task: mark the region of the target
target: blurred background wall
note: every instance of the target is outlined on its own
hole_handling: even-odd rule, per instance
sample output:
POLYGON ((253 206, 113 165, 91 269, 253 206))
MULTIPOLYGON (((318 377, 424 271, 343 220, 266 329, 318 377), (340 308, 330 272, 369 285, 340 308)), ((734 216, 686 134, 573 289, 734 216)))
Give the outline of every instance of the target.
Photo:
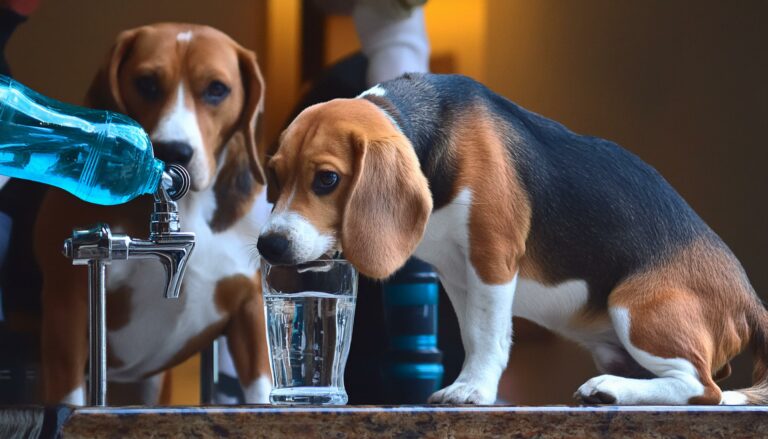
POLYGON ((226 0, 219 2, 200 0, 141 0, 119 1, 83 0, 41 0, 41 6, 14 34, 7 50, 7 57, 15 75, 27 84, 52 97, 72 102, 80 102, 95 72, 104 60, 118 33, 123 30, 155 22, 168 21, 206 24, 221 29, 244 46, 260 52, 264 52, 266 14, 266 1, 242 0, 226 0))
MULTIPOLYGON (((762 269, 768 258, 768 208, 766 204, 768 149, 765 135, 768 117, 768 1, 721 2, 708 0, 621 2, 609 0, 582 0, 574 3, 555 0, 429 0, 426 14, 435 71, 469 74, 524 107, 561 122, 576 132, 599 136, 618 142, 657 168, 736 253, 757 290, 764 298, 768 288, 768 270, 762 269)), ((247 47, 257 51, 267 80, 266 141, 274 139, 306 84, 300 73, 302 61, 315 54, 303 53, 300 37, 303 5, 301 0, 228 0, 216 2, 197 0, 134 0, 130 2, 91 0, 43 0, 40 10, 12 36, 7 57, 17 78, 47 95, 79 103, 90 80, 120 30, 157 21, 184 21, 207 24, 220 28, 247 47)), ((595 373, 588 356, 578 348, 523 322, 517 322, 516 346, 499 395, 507 400, 524 404, 567 403, 578 385, 595 373)), ((321 50, 325 66, 358 49, 354 28, 347 17, 327 17, 323 41, 311 50, 321 50)), ((749 380, 749 365, 741 361, 727 386, 746 385, 749 380)))

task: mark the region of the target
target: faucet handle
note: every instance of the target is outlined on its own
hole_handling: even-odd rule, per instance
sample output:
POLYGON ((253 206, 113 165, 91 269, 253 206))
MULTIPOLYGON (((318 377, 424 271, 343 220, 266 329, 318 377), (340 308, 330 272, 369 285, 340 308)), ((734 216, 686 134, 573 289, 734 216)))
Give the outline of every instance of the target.
POLYGON ((180 224, 178 216, 178 208, 176 201, 185 195, 188 191, 190 187, 190 177, 186 169, 179 165, 170 164, 164 173, 162 182, 154 194, 154 204, 150 222, 150 239, 154 241, 156 236, 171 233, 180 232, 180 224))
POLYGON ((73 265, 86 265, 91 261, 98 260, 108 264, 113 260, 127 259, 130 238, 123 234, 113 234, 107 224, 102 223, 98 223, 91 227, 74 229, 71 237, 65 240, 62 251, 65 257, 72 260, 73 265))
MULTIPOLYGON (((190 189, 191 182, 191 178, 187 170, 183 166, 176 164, 169 164, 163 174, 161 183, 157 190, 159 191, 164 190, 166 195, 172 200, 176 201, 183 197, 190 189)), ((158 194, 156 192, 156 199, 158 194)))

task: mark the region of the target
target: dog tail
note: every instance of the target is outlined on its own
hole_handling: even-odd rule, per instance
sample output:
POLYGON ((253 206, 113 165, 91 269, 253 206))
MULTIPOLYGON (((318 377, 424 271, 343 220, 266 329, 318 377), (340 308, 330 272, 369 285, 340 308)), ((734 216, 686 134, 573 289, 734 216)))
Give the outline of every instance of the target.
MULTIPOLYGON (((750 325, 752 333, 750 339, 750 345, 754 355, 753 376, 752 378, 753 386, 735 391, 743 396, 732 403, 740 404, 761 405, 768 405, 768 311, 758 302, 756 307, 750 320, 750 325)), ((723 404, 728 404, 729 402, 724 396, 723 404)))

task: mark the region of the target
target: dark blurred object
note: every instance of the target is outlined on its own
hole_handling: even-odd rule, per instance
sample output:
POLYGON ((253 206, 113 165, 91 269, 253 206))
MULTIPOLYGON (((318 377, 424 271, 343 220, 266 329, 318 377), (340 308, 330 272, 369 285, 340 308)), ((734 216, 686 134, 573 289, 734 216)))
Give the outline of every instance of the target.
MULTIPOLYGON (((352 340, 345 376, 345 385, 351 405, 389 404, 409 403, 407 401, 392 399, 398 396, 392 387, 399 384, 387 379, 382 373, 382 367, 389 360, 401 362, 423 362, 433 364, 437 361, 433 354, 422 356, 391 356, 388 348, 390 341, 387 335, 383 304, 383 283, 360 276, 352 340)), ((440 286, 438 299, 437 320, 439 324, 437 330, 438 349, 442 352, 443 383, 453 382, 459 374, 464 357, 464 352, 461 343, 457 319, 444 290, 440 286)))
POLYGON ((47 186, 24 180, 10 179, 0 191, 0 215, 2 219, 0 229, 0 242, 5 241, 6 247, 0 248, 0 326, 0 404, 21 403, 32 403, 36 401, 37 389, 37 371, 40 363, 39 348, 39 338, 41 307, 41 299, 40 295, 42 282, 41 274, 35 261, 33 247, 33 233, 35 218, 47 186))
POLYGON ((0 376, 0 405, 15 404, 31 404, 37 402, 37 378, 39 366, 39 359, 37 338, 35 334, 20 332, 12 332, 5 330, 0 326, 0 376))
POLYGON ((8 76, 11 74, 9 66, 5 57, 5 48, 10 37, 18 25, 26 21, 26 17, 11 9, 4 8, 0 8, 0 74, 8 76))
POLYGON ((437 349, 438 311, 439 288, 437 275, 430 265, 412 257, 404 266, 382 285, 384 313, 388 338, 388 350, 383 367, 383 374, 386 384, 386 402, 392 404, 425 404, 429 396, 441 388, 444 371, 441 352, 437 349))
POLYGON ((33 240, 33 233, 35 220, 39 206, 47 190, 46 185, 23 180, 11 179, 0 190, 0 213, 8 217, 7 223, 0 231, 0 241, 7 240, 8 244, 6 254, 0 256, 0 294, 2 294, 3 312, 8 323, 18 329, 28 330, 35 326, 41 310, 40 293, 42 283, 41 274, 34 259, 33 240))
POLYGON ((5 49, 8 41, 18 25, 26 21, 27 17, 39 7, 40 0, 0 0, 0 74, 11 76, 10 68, 5 58, 5 49))
POLYGON ((355 53, 341 60, 324 71, 319 76, 312 84, 311 88, 304 94, 287 122, 289 123, 304 109, 312 105, 338 98, 354 98, 368 88, 364 77, 368 66, 368 59, 362 53, 355 53))
MULTIPOLYGON (((34 403, 37 398, 37 373, 39 366, 39 321, 41 310, 40 296, 41 276, 34 259, 32 242, 34 223, 38 208, 46 189, 44 185, 22 180, 10 179, 0 190, 0 404, 23 403, 34 403)), ((39 0, 2 0, 0 4, 0 74, 10 75, 10 68, 4 56, 6 45, 18 25, 26 21, 26 16, 39 6, 39 0)))

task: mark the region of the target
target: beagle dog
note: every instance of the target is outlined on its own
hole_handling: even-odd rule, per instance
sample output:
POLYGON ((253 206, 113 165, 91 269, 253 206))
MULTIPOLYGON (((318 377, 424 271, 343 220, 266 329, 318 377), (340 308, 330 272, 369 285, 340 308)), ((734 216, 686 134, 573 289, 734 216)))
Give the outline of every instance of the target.
POLYGON ((257 246, 262 256, 273 263, 296 263, 318 258, 340 249, 362 274, 381 279, 388 277, 412 254, 434 265, 456 311, 466 356, 457 381, 432 395, 430 403, 487 404, 495 402, 499 378, 506 366, 511 345, 513 315, 529 319, 590 349, 600 374, 577 389, 576 398, 585 403, 633 404, 763 404, 768 402, 768 316, 733 253, 654 169, 614 143, 573 133, 561 125, 518 106, 469 78, 453 75, 411 74, 373 87, 355 99, 335 100, 309 107, 283 132, 278 150, 267 164, 268 198, 277 204, 260 234, 257 246), (755 388, 722 392, 714 381, 730 374, 729 360, 749 345, 756 351, 755 388))
MULTIPOLYGON (((160 372, 179 363, 203 348, 224 333, 248 403, 266 402, 271 385, 261 294, 252 247, 246 241, 257 234, 270 209, 265 199, 262 163, 265 151, 257 145, 257 123, 263 109, 264 85, 254 53, 245 49, 222 32, 206 26, 166 23, 135 28, 121 33, 85 97, 89 106, 123 112, 138 121, 150 135, 156 157, 168 163, 182 164, 191 175, 191 190, 178 204, 182 230, 196 232, 196 248, 190 257, 179 300, 164 300, 165 273, 157 261, 121 261, 110 266, 107 278, 108 378, 111 382, 144 384, 136 402, 157 403, 160 372)), ((74 228, 104 221, 116 232, 139 238, 147 237, 152 197, 143 197, 125 205, 105 207, 87 204, 62 191, 50 190, 41 206, 35 228, 35 251, 43 274, 42 373, 44 401, 84 404, 84 371, 88 356, 87 333, 87 273, 60 255, 60 245, 74 228)))

